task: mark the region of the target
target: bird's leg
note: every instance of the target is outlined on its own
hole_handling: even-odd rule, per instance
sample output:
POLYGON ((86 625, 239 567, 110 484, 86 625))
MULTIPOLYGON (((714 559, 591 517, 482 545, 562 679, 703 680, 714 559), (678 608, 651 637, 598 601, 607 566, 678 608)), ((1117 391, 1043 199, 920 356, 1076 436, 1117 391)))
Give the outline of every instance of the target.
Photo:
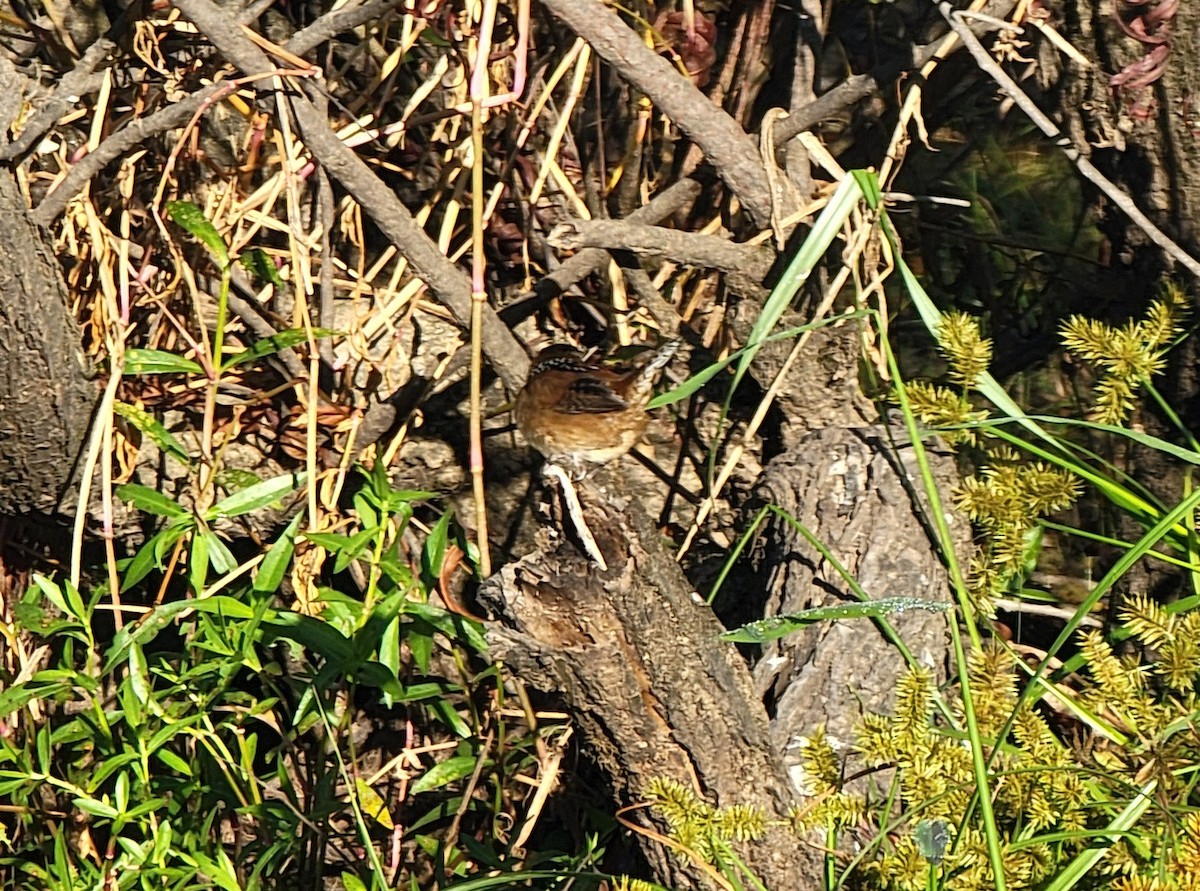
POLYGON ((544 467, 543 474, 557 480, 562 490, 568 513, 586 553, 597 565, 601 571, 607 571, 608 567, 583 515, 583 510, 571 475, 559 463, 547 462, 544 467))

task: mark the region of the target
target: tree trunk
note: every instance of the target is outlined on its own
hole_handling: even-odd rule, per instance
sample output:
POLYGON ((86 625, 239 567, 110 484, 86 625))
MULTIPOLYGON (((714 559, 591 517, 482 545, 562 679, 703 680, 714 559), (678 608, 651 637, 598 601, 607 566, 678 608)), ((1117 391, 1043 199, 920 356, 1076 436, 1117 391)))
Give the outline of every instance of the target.
MULTIPOLYGON (((10 516, 32 512, 47 514, 62 508, 64 497, 74 503, 75 495, 69 491, 87 434, 98 389, 87 377, 79 327, 68 308, 66 292, 58 264, 41 231, 29 219, 26 202, 10 172, 0 170, 0 215, 7 222, 0 230, 0 326, 0 466, 0 515, 10 516)), ((12 121, 24 93, 24 81, 9 61, 0 58, 0 120, 12 121)))
MULTIPOLYGON (((603 573, 568 540, 541 529, 542 550, 506 567, 486 583, 479 598, 503 625, 492 624, 488 631, 489 651, 533 687, 562 693, 579 721, 587 754, 604 773, 619 805, 642 802, 648 781, 660 778, 674 779, 717 806, 754 805, 770 820, 785 821, 796 798, 770 740, 767 719, 745 663, 734 646, 718 640, 721 628, 709 608, 700 601, 633 492, 626 491, 615 469, 579 485, 587 521, 610 568, 603 573)), ((803 888, 818 880, 820 860, 783 826, 775 825, 741 852, 748 864, 770 889, 803 888)), ((703 874, 652 837, 637 836, 656 881, 673 888, 706 888, 703 874)), ((656 832, 664 831, 643 808, 628 818, 656 832)))

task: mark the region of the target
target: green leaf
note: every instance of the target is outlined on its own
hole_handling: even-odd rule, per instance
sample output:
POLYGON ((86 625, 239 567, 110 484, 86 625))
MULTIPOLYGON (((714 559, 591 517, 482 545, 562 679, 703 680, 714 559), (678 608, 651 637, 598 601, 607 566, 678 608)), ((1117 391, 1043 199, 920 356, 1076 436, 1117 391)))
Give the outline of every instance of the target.
POLYGON ((355 779, 355 788, 359 804, 364 816, 373 821, 385 829, 392 830, 395 825, 389 812, 385 801, 381 795, 360 776, 355 779))
POLYGON ((250 619, 255 617, 255 609, 228 595, 215 595, 204 599, 191 599, 175 601, 157 607, 149 613, 145 614, 134 624, 127 625, 115 634, 105 658, 104 673, 110 672, 115 665, 125 660, 132 645, 144 645, 178 618, 183 613, 192 611, 236 619, 250 619))
POLYGON ((932 820, 922 820, 918 823, 914 834, 921 856, 933 864, 940 864, 943 860, 950 836, 946 821, 939 819, 932 820))
POLYGON ((298 513, 291 521, 273 545, 269 547, 254 577, 253 590, 265 593, 272 593, 279 589, 294 552, 295 538, 304 513, 298 513))
POLYGON ((136 752, 127 752, 117 755, 108 754, 103 761, 97 763, 94 770, 87 775, 87 791, 92 792, 103 787, 109 777, 126 766, 138 762, 140 755, 136 752))
POLYGON ((174 500, 155 489, 139 484, 129 483, 117 487, 117 494, 122 500, 132 504, 139 509, 152 514, 173 518, 184 517, 188 512, 174 500))
POLYGON ((326 549, 336 556, 334 572, 339 573, 362 553, 380 532, 379 527, 373 526, 361 530, 350 537, 336 533, 305 533, 305 539, 326 549))
POLYGON ((463 718, 443 696, 431 700, 428 704, 428 708, 453 732, 462 739, 467 739, 471 737, 472 731, 463 718))
POLYGON ((190 763, 169 749, 164 748, 154 752, 154 756, 160 760, 167 768, 177 773, 183 777, 191 777, 193 774, 193 768, 190 763))
POLYGON ((140 704, 147 704, 153 701, 153 687, 150 680, 148 666, 142 646, 134 645, 130 647, 128 662, 128 675, 127 682, 133 695, 131 699, 135 700, 140 704))
POLYGON ((483 627, 480 623, 431 604, 410 601, 405 604, 405 613, 410 616, 419 617, 452 640, 463 640, 473 648, 482 653, 487 652, 486 638, 483 633, 483 627))
POLYGON ((268 623, 270 636, 275 636, 294 641, 312 652, 321 656, 338 670, 347 670, 353 667, 356 657, 352 641, 324 621, 290 611, 275 613, 268 623))
POLYGON ((241 253, 239 260, 248 271, 259 279, 268 281, 277 288, 281 289, 285 287, 285 283, 281 277, 275 264, 267 253, 260 248, 252 248, 241 253))
POLYGON ((230 262, 228 248, 223 238, 197 205, 187 201, 170 201, 166 206, 167 212, 174 222, 203 243, 214 255, 222 270, 228 269, 230 262))
POLYGON ((304 484, 306 477, 305 472, 282 474, 248 487, 231 495, 210 508, 205 515, 207 520, 240 516, 275 503, 304 484))
POLYGON ((390 621, 380 640, 378 650, 378 660, 391 672, 398 677, 401 671, 402 663, 402 651, 401 646, 403 623, 401 618, 397 616, 390 621))
POLYGON ((358 877, 351 873, 343 871, 340 876, 342 885, 345 891, 367 891, 367 886, 358 877))
POLYGON ((461 692, 461 688, 442 682, 427 682, 410 685, 404 689, 403 694, 397 701, 402 702, 416 702, 429 699, 444 699, 449 693, 461 692))
POLYGON ((190 588, 196 596, 200 596, 205 588, 210 565, 209 554, 209 544, 211 540, 211 533, 200 532, 192 537, 190 552, 188 556, 188 575, 190 588))
POLYGON ((73 802, 78 809, 86 813, 103 818, 114 819, 119 816, 119 811, 115 808, 108 804, 92 798, 76 798, 73 802))
POLYGON ((864 193, 855 178, 848 176, 841 182, 767 299, 752 329, 734 374, 730 392, 734 391, 747 371, 759 349, 825 254, 862 198, 864 193))
POLYGON ((249 469, 228 467, 220 470, 216 476, 217 485, 229 493, 240 491, 260 482, 260 477, 249 469))
POLYGON ((196 862, 205 876, 224 891, 243 891, 243 886, 237 876, 237 871, 230 859, 223 849, 217 847, 215 860, 196 850, 193 855, 196 862))
POLYGON ((407 624, 405 637, 410 649, 414 663, 422 673, 429 673, 433 649, 433 629, 426 621, 417 618, 407 624))
POLYGON ((207 545, 209 563, 216 572, 222 575, 233 571, 238 565, 237 561, 221 538, 209 529, 201 534, 207 545))
POLYGON ((72 684, 65 680, 56 683, 48 684, 37 684, 25 683, 14 685, 0 692, 0 719, 6 719, 15 711, 22 708, 34 699, 43 699, 52 700, 71 690, 72 684))
POLYGON ((414 781, 409 790, 410 795, 417 795, 459 780, 471 775, 479 758, 473 755, 459 755, 448 759, 435 765, 414 781))
POLYGON ((173 522, 156 534, 143 545, 126 567, 122 587, 129 588, 139 583, 153 570, 161 567, 161 555, 191 529, 192 521, 191 516, 173 522))
POLYGON ((125 351, 123 371, 124 375, 168 373, 177 373, 203 375, 205 372, 201 365, 193 360, 162 350, 138 348, 131 348, 125 351))
POLYGON ((352 541, 351 537, 340 533, 326 533, 307 531, 303 534, 304 540, 321 547, 332 553, 346 548, 352 541))
POLYGON ((953 605, 945 601, 933 601, 910 597, 897 597, 813 608, 790 614, 772 617, 756 621, 720 635, 721 639, 728 642, 759 643, 777 639, 819 621, 852 618, 875 618, 912 609, 941 612, 949 610, 953 605))
POLYGON ((445 555, 452 512, 447 509, 438 520, 434 527, 430 531, 425 542, 422 555, 426 571, 431 579, 436 580, 440 575, 445 555))
POLYGON ((191 461, 188 453, 178 441, 158 420, 148 413, 132 405, 118 401, 113 404, 114 413, 122 417, 154 442, 162 452, 170 455, 186 465, 190 465, 191 461))
POLYGON ((74 611, 69 604, 61 587, 51 578, 35 573, 32 580, 45 599, 50 601, 59 611, 67 615, 75 615, 74 611))
MULTIPOLYGON (((308 333, 303 328, 292 328, 257 341, 247 349, 229 358, 223 365, 223 370, 227 370, 236 366, 248 363, 308 341, 308 333)), ((331 337, 338 332, 332 330, 319 328, 312 331, 313 338, 331 337)))

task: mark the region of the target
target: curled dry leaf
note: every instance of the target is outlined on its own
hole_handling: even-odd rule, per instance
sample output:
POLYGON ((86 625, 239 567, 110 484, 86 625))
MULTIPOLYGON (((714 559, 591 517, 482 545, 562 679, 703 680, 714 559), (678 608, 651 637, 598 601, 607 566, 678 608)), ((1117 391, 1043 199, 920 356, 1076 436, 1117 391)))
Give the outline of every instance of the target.
POLYGON ((1153 6, 1149 6, 1149 0, 1124 0, 1124 8, 1119 4, 1116 13, 1117 23, 1127 34, 1145 45, 1154 45, 1166 43, 1169 38, 1171 30, 1171 22, 1178 9, 1178 0, 1162 0, 1153 6))
POLYGON ((702 88, 708 84, 711 78, 711 71, 717 56, 715 46, 717 30, 713 17, 697 12, 693 18, 693 28, 689 31, 685 23, 684 14, 679 11, 664 11, 656 18, 654 26, 662 49, 669 49, 678 55, 695 86, 702 88))
POLYGON ((1151 0, 1119 0, 1114 16, 1121 29, 1148 49, 1143 57, 1128 65, 1110 79, 1110 86, 1114 89, 1134 91, 1147 87, 1161 78, 1166 69, 1166 62, 1170 53, 1170 40, 1173 20, 1178 9, 1178 0, 1159 0, 1151 6, 1151 0))
POLYGON ((1137 90, 1149 86, 1161 78, 1166 68, 1166 62, 1170 52, 1169 44, 1160 44, 1155 46, 1145 55, 1124 68, 1110 79, 1110 86, 1115 89, 1137 90))

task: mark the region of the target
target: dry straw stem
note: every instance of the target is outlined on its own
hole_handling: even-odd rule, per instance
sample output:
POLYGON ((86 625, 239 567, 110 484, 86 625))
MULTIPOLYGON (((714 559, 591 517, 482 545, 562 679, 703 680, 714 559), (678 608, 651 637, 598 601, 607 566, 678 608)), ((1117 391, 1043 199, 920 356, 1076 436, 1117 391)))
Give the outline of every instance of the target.
POLYGON ((1200 263, 1151 221, 1137 206, 1133 199, 1100 172, 1039 108, 991 56, 963 21, 963 13, 954 11, 950 4, 943 2, 938 8, 957 36, 961 39, 981 70, 988 74, 1003 91, 1008 94, 1044 134, 1053 140, 1086 179, 1095 185, 1158 245, 1196 277, 1200 279, 1200 263))
MULTIPOLYGON (((448 308, 460 326, 468 327, 472 314, 471 280, 438 249, 391 190, 331 131, 327 117, 302 95, 292 95, 288 99, 306 149, 356 200, 408 260, 436 298, 448 308)), ((214 44, 224 57, 248 75, 269 74, 275 70, 267 56, 210 0, 175 0, 175 5, 214 44)), ((518 389, 528 374, 529 360, 527 354, 489 306, 482 308, 482 347, 492 366, 511 389, 518 389)))
MULTIPOLYGON (((927 133, 919 113, 923 90, 922 85, 945 57, 949 55, 960 41, 956 34, 948 34, 941 41, 932 57, 920 69, 920 76, 916 78, 908 91, 901 109, 888 151, 879 172, 879 182, 883 188, 889 187, 893 169, 902 157, 909 141, 907 133, 911 121, 916 118, 919 134, 923 142, 927 143, 927 133)), ((987 0, 974 0, 969 9, 973 11, 981 11, 988 5, 987 0)))

